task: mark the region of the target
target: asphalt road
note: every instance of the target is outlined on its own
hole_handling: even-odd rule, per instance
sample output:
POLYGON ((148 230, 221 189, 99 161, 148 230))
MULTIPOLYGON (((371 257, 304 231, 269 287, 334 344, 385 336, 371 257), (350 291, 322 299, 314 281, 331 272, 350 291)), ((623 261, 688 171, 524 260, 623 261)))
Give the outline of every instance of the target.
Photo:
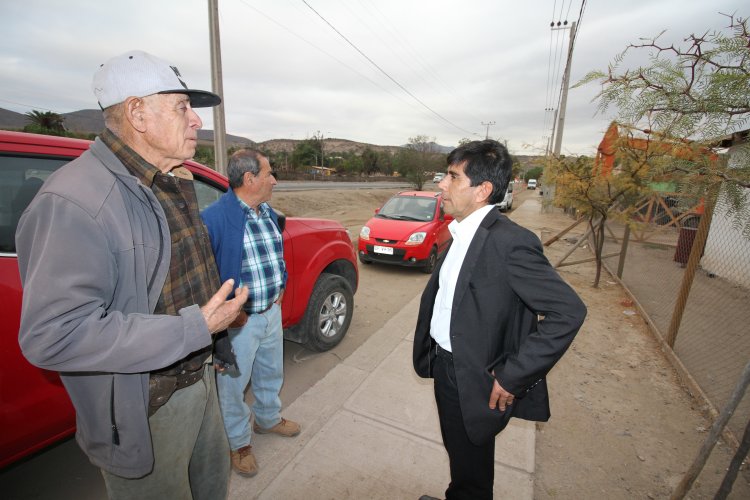
POLYGON ((325 181, 288 181, 282 180, 274 187, 275 191, 319 190, 340 189, 405 189, 411 187, 411 184, 407 182, 385 182, 381 181, 373 182, 347 182, 325 181))

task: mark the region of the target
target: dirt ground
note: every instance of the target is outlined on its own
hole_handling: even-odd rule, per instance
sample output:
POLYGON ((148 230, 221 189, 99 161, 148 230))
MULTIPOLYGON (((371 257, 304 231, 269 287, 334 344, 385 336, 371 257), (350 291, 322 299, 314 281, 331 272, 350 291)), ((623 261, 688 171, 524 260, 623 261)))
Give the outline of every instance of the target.
MULTIPOLYGON (((711 424, 705 409, 685 389, 621 287, 605 273, 598 289, 592 288, 595 268, 591 263, 562 268, 561 274, 580 294, 589 310, 586 322, 569 351, 548 377, 551 392, 552 420, 537 425, 535 499, 605 498, 609 499, 668 498, 697 454, 711 424)), ((362 342, 356 339, 375 331, 425 286, 427 276, 416 270, 373 265, 361 267, 354 319, 350 332, 335 355, 343 358, 362 342)), ((356 239, 360 228, 395 190, 275 191, 272 204, 290 216, 331 218, 340 221, 356 239)), ((509 217, 546 238, 555 234, 571 222, 561 214, 541 215, 535 192, 519 192, 509 217)), ((720 441, 687 498, 713 498, 723 478, 734 451, 720 441)), ((750 499, 750 475, 743 469, 729 498, 750 499)), ((563 240, 545 250, 553 262, 569 248, 570 243, 563 240)))

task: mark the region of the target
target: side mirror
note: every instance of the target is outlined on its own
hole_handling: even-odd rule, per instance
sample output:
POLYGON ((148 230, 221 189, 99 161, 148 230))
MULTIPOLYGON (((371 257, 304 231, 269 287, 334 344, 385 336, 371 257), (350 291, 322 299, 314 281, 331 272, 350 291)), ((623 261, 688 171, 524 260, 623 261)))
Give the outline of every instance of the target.
POLYGON ((378 214, 380 212, 380 208, 376 208, 374 211, 375 214, 378 214))

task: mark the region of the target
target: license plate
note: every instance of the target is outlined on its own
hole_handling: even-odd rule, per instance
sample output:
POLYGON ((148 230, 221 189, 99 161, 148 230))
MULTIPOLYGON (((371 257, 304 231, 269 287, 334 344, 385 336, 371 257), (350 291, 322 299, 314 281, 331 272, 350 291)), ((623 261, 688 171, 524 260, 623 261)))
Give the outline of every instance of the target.
POLYGON ((382 254, 393 255, 393 248, 391 247, 387 247, 375 245, 373 249, 374 252, 377 253, 382 254))

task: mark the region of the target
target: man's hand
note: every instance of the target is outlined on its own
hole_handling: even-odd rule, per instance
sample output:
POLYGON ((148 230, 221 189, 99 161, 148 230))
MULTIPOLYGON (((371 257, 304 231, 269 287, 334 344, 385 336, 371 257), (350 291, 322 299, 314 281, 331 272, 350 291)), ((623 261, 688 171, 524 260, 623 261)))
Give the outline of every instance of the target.
POLYGON ((211 334, 225 330, 237 316, 240 311, 247 300, 249 291, 247 287, 243 287, 235 289, 235 297, 231 300, 226 300, 231 291, 234 284, 234 279, 228 279, 221 287, 201 309, 211 334))
POLYGON ((489 406, 492 410, 497 407, 500 411, 505 411, 507 406, 511 405, 514 399, 514 395, 504 390, 495 378, 489 401, 489 406))

